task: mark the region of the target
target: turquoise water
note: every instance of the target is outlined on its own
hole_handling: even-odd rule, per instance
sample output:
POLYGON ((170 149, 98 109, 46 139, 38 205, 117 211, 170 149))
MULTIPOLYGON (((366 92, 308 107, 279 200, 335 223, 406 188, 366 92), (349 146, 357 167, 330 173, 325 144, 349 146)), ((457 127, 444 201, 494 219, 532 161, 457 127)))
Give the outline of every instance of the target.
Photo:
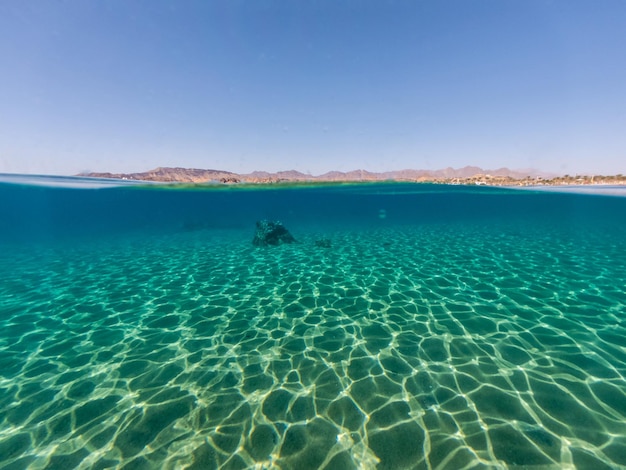
POLYGON ((42 185, 0 183, 0 469, 155 469, 268 468, 305 469, 618 468, 626 464, 626 198, 472 187, 401 184, 377 184, 278 189, 126 187, 87 188, 80 182, 42 185), (282 221, 299 243, 258 249, 252 245, 255 222, 264 218, 282 221), (330 239, 330 248, 315 242, 330 239))

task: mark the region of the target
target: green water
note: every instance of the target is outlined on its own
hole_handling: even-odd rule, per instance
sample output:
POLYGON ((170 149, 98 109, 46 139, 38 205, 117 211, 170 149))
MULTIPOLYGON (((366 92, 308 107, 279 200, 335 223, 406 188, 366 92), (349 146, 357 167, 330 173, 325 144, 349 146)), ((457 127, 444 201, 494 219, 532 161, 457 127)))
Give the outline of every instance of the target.
POLYGON ((6 185, 1 192, 6 225, 0 258, 0 468, 49 469, 258 468, 306 469, 617 468, 626 464, 626 198, 548 194, 490 189, 395 185, 291 189, 284 191, 176 191, 156 189, 56 189, 6 185), (255 219, 270 216, 282 220, 300 243, 266 248, 252 247, 255 219), (315 245, 320 238, 331 240, 330 248, 315 245))

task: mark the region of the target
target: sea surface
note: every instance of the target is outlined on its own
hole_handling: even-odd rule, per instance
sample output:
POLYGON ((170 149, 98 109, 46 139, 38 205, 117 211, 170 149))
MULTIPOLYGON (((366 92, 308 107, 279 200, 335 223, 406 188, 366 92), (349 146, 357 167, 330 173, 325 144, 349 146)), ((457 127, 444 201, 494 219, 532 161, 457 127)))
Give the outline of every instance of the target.
POLYGON ((626 197, 497 188, 398 183, 292 186, 165 186, 47 177, 3 176, 0 192, 0 469, 465 469, 613 469, 626 467, 626 197), (281 221, 298 242, 279 246, 253 247, 256 220, 281 221))

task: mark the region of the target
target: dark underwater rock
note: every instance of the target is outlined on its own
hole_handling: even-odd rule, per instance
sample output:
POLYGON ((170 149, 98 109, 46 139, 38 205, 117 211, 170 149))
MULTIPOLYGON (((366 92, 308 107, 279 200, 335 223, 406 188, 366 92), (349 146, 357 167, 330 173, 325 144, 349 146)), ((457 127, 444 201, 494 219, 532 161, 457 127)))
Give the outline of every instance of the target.
POLYGON ((293 243, 297 241, 295 239, 290 233, 280 222, 276 221, 261 220, 256 222, 256 232, 253 241, 253 245, 258 246, 278 245, 288 243, 293 243))

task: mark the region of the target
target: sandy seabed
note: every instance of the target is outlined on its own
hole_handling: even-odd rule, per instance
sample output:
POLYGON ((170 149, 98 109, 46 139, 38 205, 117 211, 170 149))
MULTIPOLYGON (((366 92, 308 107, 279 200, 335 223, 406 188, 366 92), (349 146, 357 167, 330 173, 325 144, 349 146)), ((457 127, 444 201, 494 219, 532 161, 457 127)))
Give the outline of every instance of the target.
POLYGON ((261 249, 252 247, 249 232, 208 230, 29 249, 0 255, 3 268, 0 296, 0 468, 13 469, 281 468, 285 469, 610 468, 626 466, 626 241, 598 231, 585 234, 513 226, 493 228, 464 225, 431 224, 427 226, 295 233, 301 243, 261 249), (314 242, 319 236, 331 239, 331 248, 317 247, 314 242))

